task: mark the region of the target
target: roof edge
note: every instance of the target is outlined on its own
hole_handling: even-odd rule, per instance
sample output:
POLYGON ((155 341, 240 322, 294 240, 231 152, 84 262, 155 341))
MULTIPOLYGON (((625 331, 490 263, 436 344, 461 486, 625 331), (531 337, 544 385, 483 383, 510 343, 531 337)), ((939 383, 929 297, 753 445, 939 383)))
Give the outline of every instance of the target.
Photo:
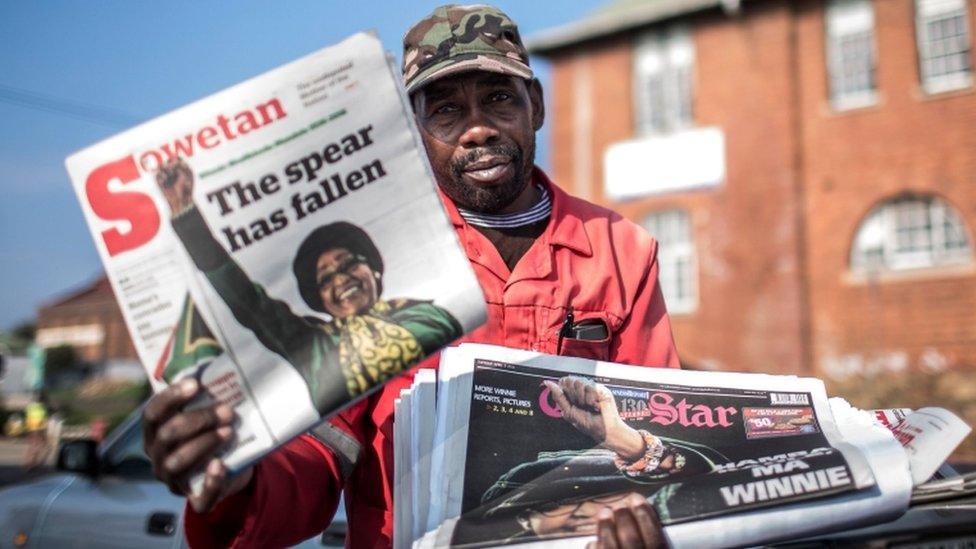
POLYGON ((525 44, 530 53, 543 56, 554 53, 559 50, 581 43, 645 25, 725 5, 730 0, 652 0, 643 5, 624 10, 598 13, 578 21, 538 32, 526 39, 525 44))
POLYGON ((59 292, 53 296, 41 302, 36 308, 37 315, 46 310, 60 306, 70 301, 99 290, 103 287, 107 287, 114 300, 115 298, 114 292, 108 279, 107 274, 103 273, 87 281, 59 292))

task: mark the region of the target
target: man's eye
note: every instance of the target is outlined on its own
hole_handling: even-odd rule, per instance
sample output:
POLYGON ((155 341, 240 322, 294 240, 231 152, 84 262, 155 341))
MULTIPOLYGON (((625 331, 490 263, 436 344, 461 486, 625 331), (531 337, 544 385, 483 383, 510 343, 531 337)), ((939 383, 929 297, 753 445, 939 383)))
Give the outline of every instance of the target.
POLYGON ((458 111, 458 106, 451 104, 441 104, 443 105, 436 106, 433 111, 433 114, 437 114, 441 115, 446 114, 450 114, 458 111))
POLYGON ((489 100, 494 102, 499 101, 505 101, 511 98, 513 96, 509 92, 499 91, 500 92, 495 92, 489 96, 489 100))

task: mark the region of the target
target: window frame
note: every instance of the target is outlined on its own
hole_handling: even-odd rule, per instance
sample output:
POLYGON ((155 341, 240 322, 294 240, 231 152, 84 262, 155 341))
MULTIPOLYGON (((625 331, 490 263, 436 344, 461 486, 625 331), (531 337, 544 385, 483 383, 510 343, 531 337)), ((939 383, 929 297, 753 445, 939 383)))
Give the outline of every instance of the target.
POLYGON ((871 0, 828 0, 824 14, 824 33, 827 76, 827 91, 830 103, 834 110, 841 111, 867 107, 875 105, 878 99, 877 87, 878 53, 875 34, 876 24, 873 4, 871 0), (869 89, 846 91, 842 89, 846 75, 842 44, 843 39, 854 37, 867 34, 869 72, 867 76, 869 89))
POLYGON ((632 65, 633 83, 632 90, 635 134, 641 136, 668 134, 694 126, 694 107, 696 54, 693 37, 690 28, 684 25, 673 25, 668 27, 651 29, 638 35, 633 46, 634 57, 632 65), (661 79, 660 87, 665 90, 663 94, 650 94, 648 81, 655 76, 661 79), (662 114, 658 116, 654 102, 658 103, 662 114), (655 64, 661 67, 655 71, 647 66, 655 64))
POLYGON ((971 264, 973 260, 973 240, 962 216, 950 203, 936 195, 904 195, 877 203, 861 220, 855 231, 848 257, 849 270, 858 273, 898 272, 934 269, 949 266, 971 264), (915 233, 920 230, 926 231, 921 249, 904 245, 904 235, 915 233), (949 227, 956 227, 962 239, 959 246, 948 242, 947 234, 949 227), (865 240, 870 241, 871 235, 866 235, 865 231, 875 231, 875 239, 880 238, 879 246, 863 246, 865 240), (924 217, 921 223, 903 223, 905 217, 920 214, 924 217))
POLYGON ((692 219, 688 210, 680 208, 672 208, 649 212, 644 215, 641 225, 658 241, 657 261, 658 267, 658 279, 668 312, 672 314, 689 314, 697 310, 699 299, 699 283, 698 264, 692 219), (687 289, 687 293, 683 295, 682 289, 687 289), (670 285, 673 279, 675 286, 670 285))
POLYGON ((933 95, 972 87, 974 83, 973 74, 973 55, 969 0, 915 0, 916 49, 919 79, 922 88, 925 93, 933 95), (929 34, 929 23, 935 20, 944 20, 955 16, 962 16, 964 53, 966 70, 934 75, 928 74, 929 61, 934 58, 930 51, 932 47, 929 34), (955 3, 956 7, 947 7, 955 3), (953 14, 948 17, 944 14, 953 14))

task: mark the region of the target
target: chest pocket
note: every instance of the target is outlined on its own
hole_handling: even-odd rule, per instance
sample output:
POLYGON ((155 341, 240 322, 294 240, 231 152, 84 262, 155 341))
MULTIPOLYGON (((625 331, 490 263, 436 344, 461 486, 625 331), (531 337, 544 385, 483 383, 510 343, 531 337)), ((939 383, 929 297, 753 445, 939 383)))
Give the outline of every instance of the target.
POLYGON ((573 311, 572 323, 568 322, 567 315, 563 314, 559 317, 560 321, 552 324, 548 331, 546 344, 547 352, 559 355, 610 361, 610 344, 617 326, 605 312, 582 311, 573 311))

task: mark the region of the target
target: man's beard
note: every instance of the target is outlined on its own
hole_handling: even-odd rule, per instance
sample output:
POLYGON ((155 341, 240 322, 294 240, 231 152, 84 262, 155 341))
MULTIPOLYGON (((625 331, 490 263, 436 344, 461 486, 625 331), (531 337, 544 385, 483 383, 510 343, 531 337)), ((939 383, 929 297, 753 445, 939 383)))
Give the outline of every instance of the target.
POLYGON ((528 155, 524 155, 522 149, 514 144, 490 145, 469 151, 464 156, 453 161, 449 167, 450 177, 441 182, 441 188, 459 207, 481 213, 497 213, 511 204, 523 191, 528 182, 526 177, 527 167, 534 163, 534 141, 529 146, 528 155), (515 172, 509 180, 490 186, 469 185, 462 180, 465 167, 487 155, 509 157, 515 172))

